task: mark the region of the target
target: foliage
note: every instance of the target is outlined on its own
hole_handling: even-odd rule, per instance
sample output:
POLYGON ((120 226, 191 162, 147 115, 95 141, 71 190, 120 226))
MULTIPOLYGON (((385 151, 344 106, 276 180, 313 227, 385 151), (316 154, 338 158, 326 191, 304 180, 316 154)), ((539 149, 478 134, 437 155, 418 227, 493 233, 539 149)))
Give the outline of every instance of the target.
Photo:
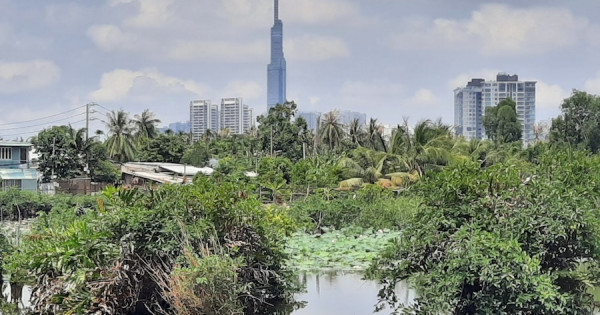
POLYGON ((600 252, 600 225, 596 199, 590 198, 600 190, 600 158, 579 153, 551 151, 538 157, 539 165, 517 165, 506 162, 482 169, 479 163, 467 162, 445 169, 417 186, 425 204, 408 222, 401 237, 393 242, 379 260, 370 267, 370 275, 379 277, 385 287, 380 291, 381 305, 389 304, 396 307, 396 299, 393 288, 400 281, 412 278, 420 295, 415 304, 404 311, 409 313, 428 314, 442 312, 457 314, 501 313, 570 314, 590 314, 591 297, 586 288, 595 278, 592 273, 579 270, 583 262, 592 270, 597 269, 600 252))
POLYGON ((269 109, 268 116, 260 116, 256 118, 259 124, 260 141, 263 152, 267 152, 276 154, 276 152, 293 161, 299 161, 303 156, 303 144, 309 143, 306 121, 300 117, 295 118, 297 111, 297 105, 293 102, 286 102, 283 104, 279 104, 269 109))
POLYGON ((149 139, 154 139, 158 135, 157 124, 161 122, 160 120, 154 117, 154 113, 152 113, 149 109, 145 109, 141 115, 135 115, 133 121, 132 121, 136 129, 135 136, 138 140, 146 138, 149 139))
POLYGON ((76 143, 82 141, 85 128, 75 132, 71 126, 55 126, 48 129, 42 130, 32 141, 36 150, 39 155, 39 168, 42 174, 42 180, 47 183, 54 176, 59 179, 70 178, 83 173, 84 161, 81 157, 82 152, 78 150, 76 143))
POLYGON ((394 198, 392 192, 376 185, 369 185, 355 192, 325 190, 321 193, 309 196, 304 200, 296 201, 290 205, 290 215, 302 226, 308 231, 319 230, 323 227, 330 227, 338 229, 351 225, 367 228, 382 229, 400 229, 404 227, 406 222, 417 210, 420 199, 413 196, 405 196, 394 198))
POLYGON ((339 121, 339 112, 335 111, 332 111, 325 114, 320 124, 320 130, 318 130, 319 136, 323 142, 328 145, 328 149, 331 153, 337 147, 339 147, 345 135, 345 133, 342 125, 339 121))
POLYGON ((187 164, 198 167, 202 167, 206 166, 211 157, 210 149, 208 143, 204 141, 198 141, 186 149, 181 159, 181 163, 187 164))
POLYGON ((188 136, 184 134, 182 135, 170 133, 160 134, 151 138, 141 138, 139 146, 140 150, 138 150, 137 158, 139 161, 152 162, 180 163, 188 146, 187 141, 188 136))
POLYGON ((387 230, 374 230, 369 228, 365 229, 358 227, 347 227, 339 230, 327 229, 327 233, 319 234, 295 233, 287 240, 286 251, 291 258, 287 261, 287 267, 294 270, 317 271, 335 270, 336 271, 358 271, 366 269, 372 260, 377 257, 379 251, 383 249, 390 240, 399 236, 400 232, 387 230))
POLYGON ((132 121, 129 117, 128 113, 120 109, 118 112, 112 111, 108 113, 108 121, 106 124, 109 130, 108 133, 108 137, 105 143, 109 156, 119 162, 125 162, 130 161, 134 158, 136 150, 134 137, 135 129, 132 121))
POLYGON ((303 159, 293 165, 291 172, 291 181, 293 185, 300 187, 306 187, 321 188, 334 186, 338 181, 341 170, 336 164, 336 159, 332 156, 317 156, 315 157, 303 159))
POLYGON ((520 141, 522 132, 521 125, 517 119, 516 108, 516 103, 511 99, 505 99, 500 101, 497 106, 487 108, 483 120, 483 124, 487 137, 495 142, 504 143, 520 141))
POLYGON ((600 97, 596 95, 592 95, 582 91, 573 90, 572 95, 564 100, 561 105, 562 115, 552 120, 550 132, 550 142, 559 145, 568 145, 575 148, 586 149, 596 153, 600 147, 600 97))
POLYGON ((237 186, 229 182, 216 185, 204 177, 196 177, 192 185, 178 186, 164 186, 147 194, 134 190, 108 188, 98 203, 97 212, 75 208, 54 209, 46 215, 41 216, 31 234, 25 241, 19 255, 11 255, 13 263, 19 259, 31 278, 34 279, 32 305, 35 313, 81 313, 108 312, 116 314, 137 313, 175 313, 169 280, 178 281, 179 288, 188 287, 210 309, 242 308, 245 313, 263 313, 265 308, 277 301, 288 298, 289 275, 283 270, 282 262, 285 257, 280 239, 287 234, 291 226, 284 213, 264 212, 261 204, 253 198, 239 195, 237 186), (230 305, 231 297, 225 298, 224 286, 228 283, 238 283, 236 287, 226 288, 240 293, 233 299, 239 302, 230 305), (224 270, 213 265, 219 261, 224 270), (200 276, 200 272, 215 272, 200 276), (210 287, 219 282, 220 288, 210 287))

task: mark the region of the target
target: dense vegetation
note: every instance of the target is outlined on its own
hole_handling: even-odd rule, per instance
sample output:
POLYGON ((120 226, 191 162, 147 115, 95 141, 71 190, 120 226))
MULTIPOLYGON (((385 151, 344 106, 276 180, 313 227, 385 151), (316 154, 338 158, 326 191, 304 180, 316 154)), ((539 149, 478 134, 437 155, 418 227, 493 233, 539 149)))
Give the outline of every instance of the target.
POLYGON ((0 193, 0 219, 12 221, 37 216, 30 231, 14 242, 12 233, 0 238, 2 267, 13 283, 33 285, 33 312, 40 314, 68 313, 149 314, 258 314, 272 311, 269 306, 289 301, 295 287, 292 273, 296 270, 342 269, 368 269, 368 275, 383 283, 379 307, 389 306, 410 314, 591 314, 593 305, 592 289, 597 286, 600 254, 600 214, 598 209, 600 158, 597 154, 600 107, 599 97, 575 90, 562 104, 563 114, 552 121, 546 142, 543 128, 536 129, 537 144, 521 144, 514 103, 508 100, 488 112, 485 120, 492 139, 467 141, 452 134, 452 129, 440 122, 425 120, 410 128, 407 121, 395 127, 390 138, 385 138, 382 126, 373 118, 363 127, 356 120, 347 127, 338 122, 336 111, 324 114, 315 133, 306 129, 306 122, 296 118, 295 103, 278 105, 260 119, 261 126, 244 135, 206 132, 201 140, 191 145, 186 134, 156 133, 156 120, 149 111, 132 119, 123 111, 110 113, 108 138, 105 143, 64 126, 44 130, 35 140, 36 148, 45 148, 40 167, 48 180, 53 175, 64 179, 84 172, 87 164, 94 177, 115 181, 108 158, 117 163, 138 159, 205 166, 219 160, 212 177, 197 176, 190 185, 151 187, 146 191, 110 187, 99 197, 51 197, 12 191, 0 193), (399 281, 410 281, 420 296, 412 305, 398 305, 394 290, 399 281))

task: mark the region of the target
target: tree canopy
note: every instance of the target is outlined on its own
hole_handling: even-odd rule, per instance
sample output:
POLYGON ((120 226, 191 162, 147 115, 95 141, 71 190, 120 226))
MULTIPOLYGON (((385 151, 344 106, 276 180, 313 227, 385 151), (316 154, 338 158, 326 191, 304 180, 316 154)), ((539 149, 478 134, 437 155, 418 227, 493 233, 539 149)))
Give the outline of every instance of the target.
POLYGON ((522 132, 521 125, 517 119, 516 104, 512 99, 504 99, 496 107, 488 107, 483 118, 483 125, 485 129, 485 132, 489 139, 498 143, 503 143, 519 141, 521 138, 522 132))

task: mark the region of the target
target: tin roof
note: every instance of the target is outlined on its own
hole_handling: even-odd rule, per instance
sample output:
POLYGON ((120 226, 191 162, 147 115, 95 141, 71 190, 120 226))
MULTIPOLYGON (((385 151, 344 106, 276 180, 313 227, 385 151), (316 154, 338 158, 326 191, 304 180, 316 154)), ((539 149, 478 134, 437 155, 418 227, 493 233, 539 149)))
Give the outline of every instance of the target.
POLYGON ((0 140, 0 147, 32 147, 33 145, 33 144, 25 142, 12 141, 8 141, 0 140))
POLYGON ((7 180, 13 179, 32 180, 36 180, 38 179, 37 172, 35 169, 0 169, 0 179, 7 180))

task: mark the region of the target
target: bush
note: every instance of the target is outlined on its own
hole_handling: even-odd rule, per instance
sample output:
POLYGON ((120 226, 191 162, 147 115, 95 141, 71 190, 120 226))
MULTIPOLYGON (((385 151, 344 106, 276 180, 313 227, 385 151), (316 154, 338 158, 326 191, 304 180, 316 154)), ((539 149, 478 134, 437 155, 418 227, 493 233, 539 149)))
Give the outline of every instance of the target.
POLYGON ((539 166, 502 163, 483 169, 479 163, 464 163, 444 170, 419 184, 417 188, 425 203, 409 221, 401 237, 392 243, 379 260, 371 266, 369 275, 380 279, 385 286, 380 293, 382 300, 380 306, 387 304, 397 308, 394 289, 398 281, 413 280, 420 295, 415 304, 407 309, 408 313, 499 314, 590 314, 592 305, 588 285, 596 280, 592 270, 597 270, 600 255, 600 212, 594 198, 600 190, 600 157, 583 154, 556 151, 538 156, 539 166))

